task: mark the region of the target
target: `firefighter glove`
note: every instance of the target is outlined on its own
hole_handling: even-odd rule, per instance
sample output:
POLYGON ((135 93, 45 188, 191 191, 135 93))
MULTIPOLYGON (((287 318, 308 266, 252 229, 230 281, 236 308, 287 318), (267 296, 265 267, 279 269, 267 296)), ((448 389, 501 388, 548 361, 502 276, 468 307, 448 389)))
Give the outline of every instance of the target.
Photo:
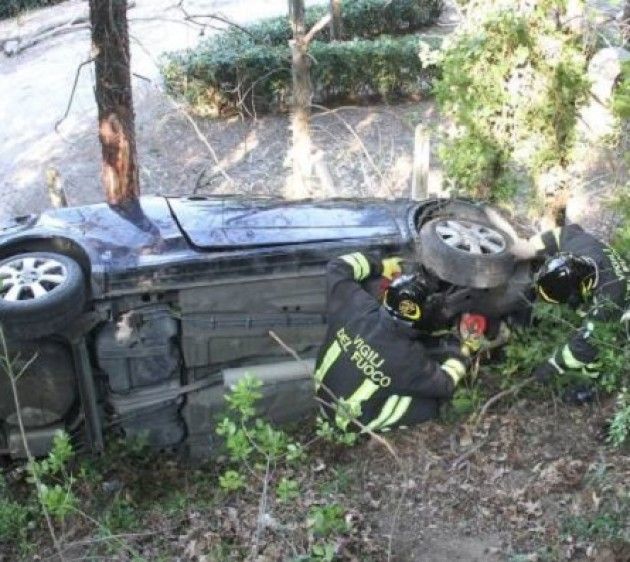
POLYGON ((402 269, 401 264, 403 260, 399 257, 390 257, 382 260, 382 273, 383 277, 391 280, 398 276, 402 274, 402 269))

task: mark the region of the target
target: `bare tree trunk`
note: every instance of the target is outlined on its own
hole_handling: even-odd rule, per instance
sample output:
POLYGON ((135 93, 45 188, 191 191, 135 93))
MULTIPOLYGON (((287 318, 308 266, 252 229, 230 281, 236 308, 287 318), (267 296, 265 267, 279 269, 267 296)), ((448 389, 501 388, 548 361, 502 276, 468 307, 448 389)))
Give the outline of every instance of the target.
POLYGON ((127 0, 89 0, 92 35, 92 49, 95 56, 96 83, 95 93, 98 110, 99 136, 102 147, 102 179, 107 202, 111 205, 123 205, 137 200, 140 191, 139 186, 132 92, 131 85, 129 43, 127 17, 127 0))
POLYGON ((331 40, 341 40, 343 35, 343 30, 341 12, 341 0, 330 0, 330 13, 331 17, 330 28, 331 40))
POLYGON ((291 119, 293 141, 292 152, 292 160, 293 172, 291 189, 289 194, 291 198, 303 198, 310 195, 310 180, 312 168, 312 148, 310 130, 310 125, 312 86, 310 74, 310 67, 311 63, 307 52, 308 42, 305 38, 304 11, 304 0, 289 0, 289 15, 293 32, 293 39, 290 43, 292 52, 293 109, 291 119))

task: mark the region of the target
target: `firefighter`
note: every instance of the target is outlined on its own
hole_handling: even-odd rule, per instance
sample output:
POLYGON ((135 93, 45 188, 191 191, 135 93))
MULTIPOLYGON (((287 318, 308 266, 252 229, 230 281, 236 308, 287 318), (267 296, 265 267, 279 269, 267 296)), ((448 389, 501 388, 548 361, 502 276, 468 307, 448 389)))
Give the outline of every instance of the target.
POLYGON ((574 223, 542 234, 532 239, 538 257, 546 258, 535 277, 536 293, 546 302, 556 304, 566 304, 575 309, 583 318, 583 324, 570 337, 566 343, 555 350, 553 354, 533 372, 537 380, 544 383, 549 381, 553 375, 561 375, 568 371, 579 372, 592 378, 598 377, 598 333, 603 322, 619 322, 630 303, 630 269, 624 259, 612 248, 604 244, 574 223))
POLYGON ((390 258, 381 261, 359 252, 331 260, 327 267, 328 331, 317 362, 315 374, 318 397, 324 405, 322 409, 327 418, 343 430, 356 431, 366 430, 381 431, 401 426, 409 426, 437 417, 440 400, 451 397, 458 383, 466 374, 467 358, 458 345, 452 355, 440 364, 429 358, 418 338, 418 329, 427 325, 429 319, 424 318, 424 305, 430 291, 421 273, 396 277, 400 272, 400 258, 390 258), (387 289, 382 305, 359 285, 369 277, 379 275, 394 279, 387 289))

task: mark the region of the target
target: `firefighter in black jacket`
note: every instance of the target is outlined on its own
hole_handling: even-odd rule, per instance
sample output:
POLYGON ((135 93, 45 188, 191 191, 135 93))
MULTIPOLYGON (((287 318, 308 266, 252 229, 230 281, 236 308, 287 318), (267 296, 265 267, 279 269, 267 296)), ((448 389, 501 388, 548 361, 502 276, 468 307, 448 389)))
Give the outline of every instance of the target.
POLYGON ((373 275, 389 276, 399 268, 397 258, 376 261, 360 252, 340 257, 330 262, 327 269, 328 297, 328 332, 317 362, 315 374, 318 397, 323 404, 324 414, 341 429, 359 431, 363 426, 373 430, 387 430, 399 426, 409 426, 436 417, 440 400, 451 397, 457 384, 466 374, 465 356, 459 353, 439 364, 429 358, 418 338, 417 329, 423 322, 423 306, 428 294, 427 286, 420 274, 400 276, 392 282, 385 295, 383 306, 358 284, 373 275))
POLYGON ((544 301, 556 304, 567 304, 576 309, 583 318, 582 326, 572 334, 568 341, 558 349, 542 364, 533 373, 540 382, 547 382, 554 375, 577 370, 592 378, 598 377, 598 332, 603 322, 619 322, 630 303, 630 267, 616 251, 585 231, 580 226, 573 224, 541 234, 533 239, 539 257, 546 257, 546 261, 535 277, 536 291, 544 301))

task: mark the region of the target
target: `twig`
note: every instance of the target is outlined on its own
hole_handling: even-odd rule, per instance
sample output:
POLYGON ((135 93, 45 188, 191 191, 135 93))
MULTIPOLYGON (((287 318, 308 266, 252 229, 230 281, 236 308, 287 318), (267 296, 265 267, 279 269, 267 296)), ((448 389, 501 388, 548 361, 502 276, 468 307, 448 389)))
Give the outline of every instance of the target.
MULTIPOLYGON (((35 459, 30 449, 23 420, 22 411, 18 393, 17 382, 36 360, 39 355, 36 354, 23 366, 16 375, 13 362, 9 359, 9 352, 3 328, 0 325, 0 343, 2 348, 0 351, 4 357, 5 372, 10 382, 11 389, 21 438, 25 453, 30 467, 34 467, 35 459)), ((65 560, 60 542, 56 534, 51 517, 41 495, 41 491, 43 486, 36 470, 30 470, 31 474, 35 483, 38 499, 55 549, 61 561, 65 560)))
POLYGON ((457 457, 456 459, 452 461, 450 469, 452 471, 456 470, 460 467, 462 463, 468 459, 484 446, 488 439, 482 440, 457 457))
POLYGON ((202 27, 209 26, 205 24, 195 21, 199 19, 212 19, 218 21, 235 28, 248 35, 253 38, 254 38, 253 34, 245 28, 222 16, 215 14, 189 14, 184 7, 184 0, 182 0, 177 4, 176 8, 180 10, 184 16, 184 20, 195 24, 202 27))
POLYGON ((70 112, 73 103, 80 74, 84 66, 91 63, 95 61, 94 57, 90 57, 90 58, 84 61, 79 64, 76 70, 73 84, 72 88, 66 109, 62 117, 55 123, 54 128, 56 132, 59 132, 58 128, 61 124, 68 116, 70 112))
MULTIPOLYGON (((402 467, 401 460, 393 446, 384 438, 366 426, 348 412, 346 414, 352 418, 352 422, 360 428, 362 433, 366 433, 372 438, 385 447, 395 460, 400 467, 402 467)), ((295 350, 290 347, 273 331, 269 331, 269 335, 284 349, 289 353, 301 364, 305 366, 307 374, 311 375, 311 371, 307 364, 302 360, 295 350)), ((338 397, 325 385, 321 383, 321 386, 334 402, 338 402, 338 397)), ((321 404, 330 408, 334 405, 318 397, 314 399, 321 404)))
POLYGON ((260 500, 256 531, 255 531, 251 554, 252 560, 256 559, 258 552, 261 531, 263 526, 262 523, 266 510, 268 494, 268 487, 270 472, 270 467, 271 459, 269 455, 267 455, 267 461, 265 474, 263 482, 263 489, 260 500))
POLYGON ((477 427, 490 408, 504 397, 516 394, 523 388, 534 381, 535 377, 529 377, 518 384, 496 394, 487 401, 481 409, 476 418, 473 429, 477 427))

